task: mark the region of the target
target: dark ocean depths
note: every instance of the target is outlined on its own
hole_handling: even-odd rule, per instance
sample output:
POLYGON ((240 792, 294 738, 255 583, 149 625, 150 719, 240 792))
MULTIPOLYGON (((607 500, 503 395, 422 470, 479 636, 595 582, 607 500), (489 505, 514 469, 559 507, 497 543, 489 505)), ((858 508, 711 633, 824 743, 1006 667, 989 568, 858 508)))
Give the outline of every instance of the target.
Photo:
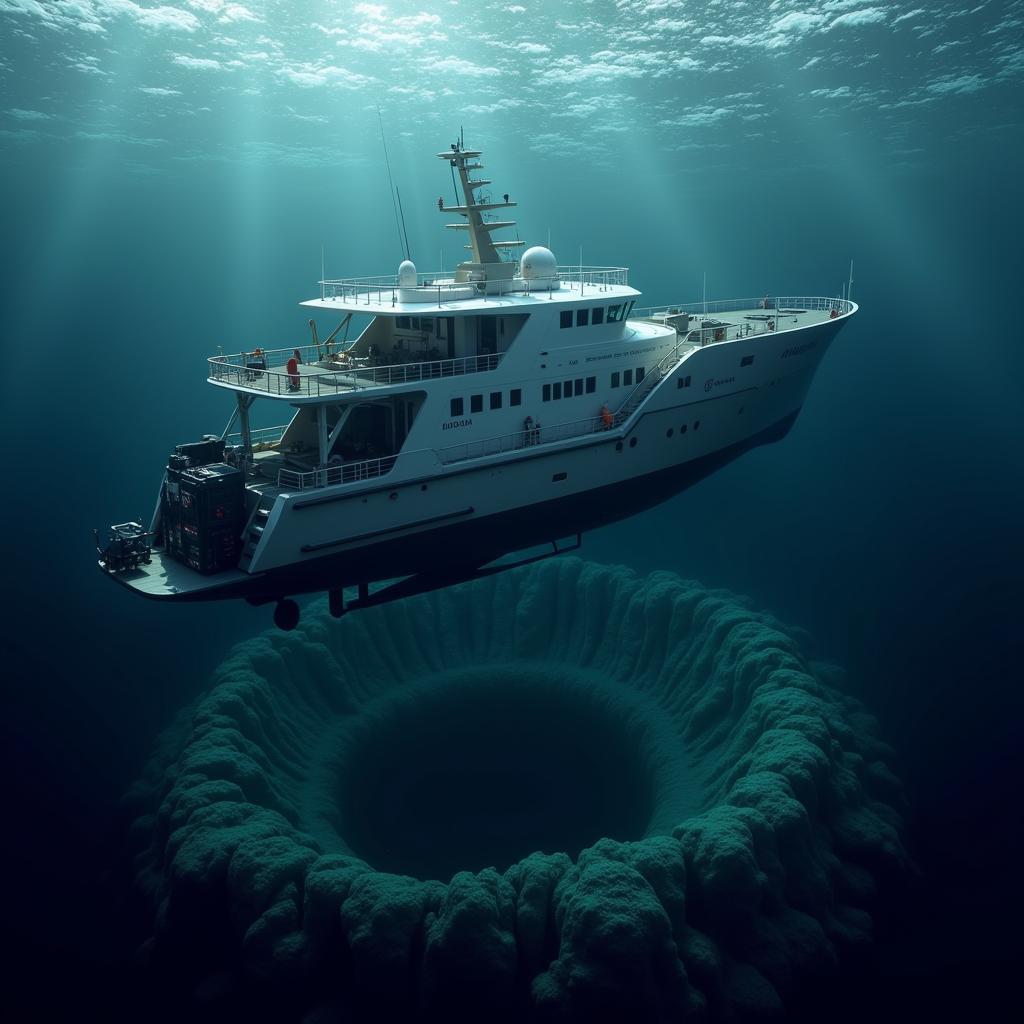
MULTIPOLYGON (((662 569, 743 595, 811 636, 814 654, 848 669, 847 688, 877 716, 907 790, 915 879, 883 896, 873 947, 839 977, 797 999, 792 1019, 1003 1019, 1021 961, 1024 602, 1024 454, 1020 60, 946 68, 978 80, 884 110, 857 85, 877 77, 879 98, 897 103, 895 64, 940 44, 939 35, 897 36, 898 5, 870 8, 856 46, 877 62, 849 73, 818 60, 810 83, 760 50, 751 82, 772 115, 758 121, 717 114, 745 83, 693 84, 687 65, 666 76, 550 78, 551 107, 499 103, 491 76, 476 78, 480 98, 467 113, 434 82, 426 102, 367 87, 339 93, 319 67, 266 74, 282 91, 245 94, 207 20, 227 4, 161 6, 199 21, 169 40, 174 25, 100 4, 53 4, 63 19, 89 8, 103 30, 72 36, 72 27, 8 0, 0 4, 5 112, 0 114, 2 427, 8 446, 1 512, 5 542, 2 737, 5 785, 4 894, 8 1019, 147 1019, 160 1014, 130 964, 151 919, 131 896, 120 797, 138 774, 159 731, 198 693, 231 645, 270 626, 270 611, 237 604, 165 606, 136 599, 98 574, 89 530, 151 513, 165 457, 174 445, 223 428, 230 404, 204 382, 204 359, 217 350, 303 342, 308 331, 298 301, 316 294, 322 242, 329 276, 395 273, 400 255, 374 105, 380 101, 415 260, 423 271, 460 256, 435 215, 436 194, 450 194, 447 168, 434 158, 465 124, 466 143, 483 149, 496 188, 511 191, 523 239, 550 246, 564 262, 626 266, 650 304, 698 300, 705 271, 709 296, 838 293, 853 257, 858 314, 829 350, 796 426, 783 442, 756 450, 656 510, 585 537, 583 556, 645 572, 662 569), (558 117, 559 109, 586 102, 612 129, 558 117), (103 75, 72 69, 85 45, 103 75)), ((1020 3, 982 4, 977 16, 939 5, 978 62, 982 33, 1022 13, 1020 3)), ((558 51, 561 67, 607 67, 605 29, 590 21, 558 51)), ((448 67, 452 88, 465 67, 448 67)))

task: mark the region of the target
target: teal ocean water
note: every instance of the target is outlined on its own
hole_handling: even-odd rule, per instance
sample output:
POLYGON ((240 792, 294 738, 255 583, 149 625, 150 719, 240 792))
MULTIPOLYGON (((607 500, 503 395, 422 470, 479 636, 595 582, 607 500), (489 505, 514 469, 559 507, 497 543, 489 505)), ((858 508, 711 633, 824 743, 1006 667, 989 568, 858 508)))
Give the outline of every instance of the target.
POLYGON ((799 987, 786 1003, 792 1019, 914 1018, 966 1012, 993 1020, 1021 954, 1015 891, 1022 851, 1020 822, 1024 420, 1021 296, 1023 2, 771 2, 360 3, 200 0, 0 0, 1 340, 5 385, 0 421, 8 445, 1 512, 5 542, 3 755, 9 786, 5 912, 23 984, 4 989, 23 1019, 63 1019, 86 1004, 108 1019, 194 1012, 191 991, 170 994, 133 966, 135 950, 152 931, 152 910, 136 892, 122 798, 174 716, 203 693, 230 648, 270 627, 269 609, 230 603, 168 607, 138 600, 97 573, 90 529, 151 514, 168 451, 226 424, 231 403, 205 381, 206 358, 218 350, 299 345, 309 336, 300 300, 316 296, 322 261, 329 277, 394 274, 403 255, 382 150, 382 126, 413 258, 422 272, 452 267, 463 255, 436 204, 453 193, 447 168, 433 156, 459 137, 482 152, 496 191, 510 193, 521 239, 551 247, 561 263, 624 266, 649 305, 700 300, 751 294, 838 295, 854 259, 853 297, 862 307, 828 351, 798 421, 783 442, 754 450, 661 507, 584 537, 582 557, 647 573, 662 569, 736 594, 795 628, 811 656, 846 668, 844 690, 875 714, 907 793, 905 842, 917 872, 878 897, 873 941, 831 978, 799 987))

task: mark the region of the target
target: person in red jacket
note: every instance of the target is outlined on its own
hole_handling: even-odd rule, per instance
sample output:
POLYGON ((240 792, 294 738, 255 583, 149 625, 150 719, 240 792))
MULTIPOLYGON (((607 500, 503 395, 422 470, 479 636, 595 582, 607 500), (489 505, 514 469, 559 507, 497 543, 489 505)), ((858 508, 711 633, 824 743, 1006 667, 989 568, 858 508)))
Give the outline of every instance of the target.
POLYGON ((286 367, 289 378, 288 390, 295 391, 300 390, 300 377, 298 367, 301 362, 301 356, 299 350, 295 349, 292 356, 287 361, 286 367))

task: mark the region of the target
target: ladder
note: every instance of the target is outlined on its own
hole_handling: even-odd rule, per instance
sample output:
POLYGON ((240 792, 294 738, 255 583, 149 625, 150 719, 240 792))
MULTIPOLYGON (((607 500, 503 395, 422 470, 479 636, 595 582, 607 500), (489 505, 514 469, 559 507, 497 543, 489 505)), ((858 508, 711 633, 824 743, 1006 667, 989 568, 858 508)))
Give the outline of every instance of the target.
POLYGON ((248 571, 254 552, 262 537, 264 529, 267 524, 270 512, 275 496, 268 497, 261 494, 254 510, 247 524, 243 537, 243 548, 239 559, 238 568, 244 571, 248 571))
POLYGON ((662 360, 637 383, 614 414, 611 429, 620 426, 627 421, 659 382, 670 373, 687 357, 694 346, 690 347, 680 355, 680 347, 686 344, 691 334, 700 332, 690 331, 681 341, 678 336, 675 346, 662 360))

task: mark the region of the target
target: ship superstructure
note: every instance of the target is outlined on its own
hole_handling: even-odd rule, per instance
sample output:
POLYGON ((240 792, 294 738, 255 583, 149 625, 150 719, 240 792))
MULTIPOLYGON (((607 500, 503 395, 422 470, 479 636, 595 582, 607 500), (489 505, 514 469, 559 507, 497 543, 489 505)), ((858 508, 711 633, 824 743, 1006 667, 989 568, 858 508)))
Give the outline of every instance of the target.
POLYGON ((255 603, 276 602, 275 621, 284 629, 298 623, 297 594, 326 589, 334 614, 506 567, 508 555, 544 545, 550 555, 578 545, 581 533, 661 502, 751 447, 784 437, 799 411, 815 371, 835 333, 858 308, 846 297, 777 297, 641 309, 626 267, 559 266, 548 248, 499 239, 493 233, 516 226, 502 214, 516 205, 507 194, 492 200, 480 153, 456 143, 437 156, 449 164, 464 197, 458 206, 437 205, 449 228, 465 236, 470 257, 450 274, 422 274, 406 259, 393 277, 321 280, 318 296, 301 304, 315 316, 335 318, 338 326, 322 341, 311 318, 312 340, 304 345, 211 356, 207 381, 233 397, 233 412, 226 431, 178 448, 168 463, 152 523, 115 526, 99 564, 120 582, 148 597, 190 600, 243 597, 255 603), (280 409, 280 426, 257 429, 252 423, 257 401, 280 409), (368 324, 353 338, 353 325, 368 318, 368 324))

